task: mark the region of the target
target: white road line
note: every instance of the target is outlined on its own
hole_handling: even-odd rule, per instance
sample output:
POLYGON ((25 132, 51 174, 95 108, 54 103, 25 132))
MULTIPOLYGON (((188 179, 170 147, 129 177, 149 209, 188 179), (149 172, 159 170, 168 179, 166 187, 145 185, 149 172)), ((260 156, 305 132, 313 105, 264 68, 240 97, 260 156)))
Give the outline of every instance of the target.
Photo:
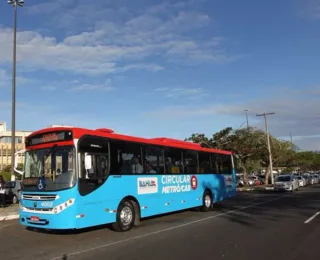
MULTIPOLYGON (((67 254, 64 255, 69 256, 73 256, 78 255, 92 251, 99 249, 108 247, 119 244, 128 242, 134 240, 140 239, 146 237, 158 234, 177 229, 191 225, 201 222, 216 218, 222 216, 227 215, 231 213, 243 210, 254 207, 260 205, 265 204, 288 197, 293 196, 291 195, 286 195, 280 197, 263 202, 258 203, 247 206, 246 206, 233 210, 222 213, 193 221, 182 224, 168 228, 156 231, 141 235, 122 240, 117 241, 94 247, 79 251, 74 252, 67 254)), ((51 259, 49 260, 56 260, 63 259, 63 256, 59 256, 51 259)))
POLYGON ((312 217, 311 217, 304 222, 306 224, 310 222, 320 214, 320 212, 315 213, 312 217))

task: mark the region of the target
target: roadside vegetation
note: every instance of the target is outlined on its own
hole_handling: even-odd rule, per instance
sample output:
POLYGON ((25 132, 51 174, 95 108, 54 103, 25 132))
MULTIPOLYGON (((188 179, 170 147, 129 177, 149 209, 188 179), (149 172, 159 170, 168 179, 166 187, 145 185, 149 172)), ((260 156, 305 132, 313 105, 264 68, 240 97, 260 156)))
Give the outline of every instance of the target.
MULTIPOLYGON (((257 172, 266 171, 266 185, 268 182, 270 173, 266 135, 264 131, 252 127, 233 130, 230 126, 209 137, 201 133, 195 133, 184 140, 191 141, 196 143, 200 143, 203 147, 207 147, 232 151, 234 154, 236 170, 239 172, 243 173, 245 179, 247 179, 248 173, 257 172)), ((281 169, 285 172, 290 172, 297 169, 301 171, 318 170, 320 169, 320 153, 309 151, 300 151, 298 147, 293 144, 289 141, 282 140, 270 135, 270 142, 272 154, 273 170, 281 169)))

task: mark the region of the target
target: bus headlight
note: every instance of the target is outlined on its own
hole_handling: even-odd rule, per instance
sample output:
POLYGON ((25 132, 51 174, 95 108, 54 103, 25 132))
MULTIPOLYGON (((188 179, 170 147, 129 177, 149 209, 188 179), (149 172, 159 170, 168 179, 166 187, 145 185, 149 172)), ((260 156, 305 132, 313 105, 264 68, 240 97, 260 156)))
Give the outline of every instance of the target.
POLYGON ((60 204, 55 207, 54 208, 53 210, 54 214, 57 214, 61 212, 67 208, 73 205, 75 200, 74 198, 68 200, 67 201, 60 204))

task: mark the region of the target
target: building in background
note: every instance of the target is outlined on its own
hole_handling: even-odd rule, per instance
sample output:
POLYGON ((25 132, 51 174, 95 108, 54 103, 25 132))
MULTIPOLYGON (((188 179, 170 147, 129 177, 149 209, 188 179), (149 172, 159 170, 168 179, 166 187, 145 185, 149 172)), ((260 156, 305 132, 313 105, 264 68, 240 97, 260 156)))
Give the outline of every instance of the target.
MULTIPOLYGON (((11 131, 7 131, 6 124, 6 122, 0 122, 0 171, 4 170, 6 167, 11 166, 11 131)), ((25 138, 33 132, 30 131, 16 131, 15 134, 15 151, 19 151, 20 150, 25 149, 25 138)), ((18 163, 23 163, 24 158, 20 156, 19 159, 18 163)))

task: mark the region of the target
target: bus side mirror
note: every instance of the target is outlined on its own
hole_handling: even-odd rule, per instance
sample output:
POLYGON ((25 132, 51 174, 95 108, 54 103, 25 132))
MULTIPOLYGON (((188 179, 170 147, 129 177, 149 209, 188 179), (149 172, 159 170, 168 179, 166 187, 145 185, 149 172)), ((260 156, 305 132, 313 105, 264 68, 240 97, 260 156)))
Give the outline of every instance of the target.
POLYGON ((19 174, 22 175, 23 175, 24 172, 18 169, 19 159, 18 161, 20 153, 22 156, 25 152, 25 150, 19 150, 21 151, 17 151, 15 154, 15 160, 14 171, 19 174))

